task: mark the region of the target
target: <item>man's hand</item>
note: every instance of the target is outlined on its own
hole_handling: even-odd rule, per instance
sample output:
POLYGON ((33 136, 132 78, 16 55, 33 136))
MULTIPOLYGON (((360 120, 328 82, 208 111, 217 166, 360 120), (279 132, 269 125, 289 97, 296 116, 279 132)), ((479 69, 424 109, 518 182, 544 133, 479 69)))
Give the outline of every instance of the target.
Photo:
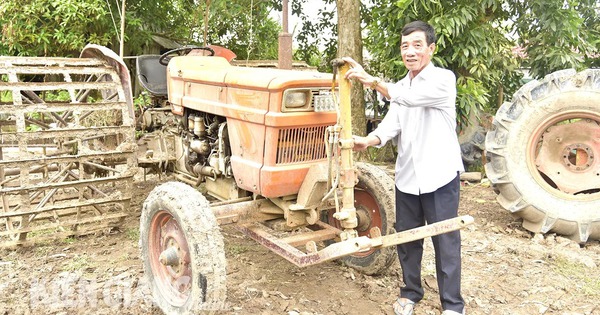
POLYGON ((354 144, 353 149, 355 151, 362 151, 366 150, 369 146, 378 145, 382 142, 381 141, 377 136, 374 136, 370 135, 365 137, 353 135, 354 144))
POLYGON ((390 97, 387 85, 378 78, 371 75, 367 73, 361 65, 350 57, 343 57, 342 60, 349 64, 350 68, 346 73, 345 76, 346 79, 356 79, 364 85, 377 91, 385 97, 389 99, 390 97))
POLYGON ((362 83, 362 84, 370 87, 378 78, 374 77, 367 73, 361 65, 350 57, 343 57, 342 59, 350 65, 351 69, 346 72, 345 79, 356 79, 362 83))
POLYGON ((368 148, 368 143, 366 137, 356 136, 353 135, 354 144, 353 149, 355 151, 363 151, 368 148))

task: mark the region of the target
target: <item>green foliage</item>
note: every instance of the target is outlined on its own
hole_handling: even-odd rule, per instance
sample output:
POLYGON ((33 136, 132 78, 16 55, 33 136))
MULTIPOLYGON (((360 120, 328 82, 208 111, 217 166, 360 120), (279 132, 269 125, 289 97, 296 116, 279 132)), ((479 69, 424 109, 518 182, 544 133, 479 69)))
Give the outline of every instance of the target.
MULTIPOLYGON (((207 43, 221 45, 231 49, 238 55, 238 59, 277 59, 280 25, 268 15, 276 4, 275 1, 259 0, 211 0, 207 11, 206 1, 172 0, 159 1, 149 0, 128 0, 126 6, 125 46, 127 54, 135 55, 144 53, 144 49, 152 42, 152 36, 156 35, 173 40, 182 44, 204 44, 205 12, 208 12, 207 43)), ((4 55, 49 56, 77 57, 82 49, 88 43, 104 45, 117 51, 119 47, 121 0, 5 0, 0 5, 0 25, 2 29, 2 40, 0 44, 0 53, 4 55)))
POLYGON ((139 111, 149 106, 151 103, 150 97, 146 91, 142 91, 138 96, 134 98, 133 103, 134 107, 136 111, 139 111))
POLYGON ((457 111, 458 129, 462 130, 467 126, 477 122, 469 121, 471 111, 476 110, 483 110, 480 105, 488 103, 489 95, 488 91, 485 87, 482 82, 471 77, 462 76, 457 79, 457 95, 461 95, 457 99, 457 111))
POLYGON ((337 52, 337 26, 336 7, 333 0, 323 0, 324 5, 319 8, 316 17, 309 17, 304 9, 308 5, 305 0, 292 1, 292 14, 296 15, 302 19, 303 23, 296 37, 298 47, 294 53, 294 59, 306 61, 309 65, 317 67, 319 71, 328 72, 332 71, 330 61, 336 58, 337 52))
POLYGON ((82 48, 90 41, 104 45, 108 43, 113 34, 106 32, 108 20, 104 19, 107 13, 105 0, 88 0, 84 1, 76 0, 4 0, 0 6, 0 24, 2 28, 2 45, 0 49, 3 53, 13 55, 38 56, 77 56, 82 48))
POLYGON ((210 12, 208 34, 208 43, 213 44, 222 45, 235 52, 240 60, 253 59, 277 59, 278 53, 278 37, 281 29, 279 24, 268 16, 272 5, 268 1, 260 0, 239 0, 237 1, 214 1, 210 8, 210 12))
POLYGON ((0 93, 0 102, 4 103, 8 103, 13 101, 12 94, 12 92, 10 91, 3 91, 1 92, 0 93))
POLYGON ((366 46, 372 55, 373 61, 370 65, 373 70, 392 80, 397 80, 407 74, 399 52, 400 31, 405 24, 414 20, 423 20, 433 25, 439 35, 434 60, 436 64, 451 70, 457 75, 457 109, 459 126, 467 124, 471 110, 479 109, 494 112, 501 103, 503 96, 511 96, 521 84, 521 68, 529 67, 533 76, 539 77, 554 71, 570 67, 580 69, 598 65, 600 31, 599 21, 600 5, 592 0, 580 1, 537 0, 525 1, 482 0, 475 2, 469 0, 445 1, 413 0, 374 0, 367 29, 366 46), (524 47, 527 58, 523 59, 513 50, 520 45, 524 47))
POLYGON ((595 0, 575 1, 561 1, 533 0, 531 1, 518 2, 514 4, 514 11, 520 13, 515 25, 515 30, 518 35, 518 43, 524 48, 528 57, 525 63, 533 77, 538 78, 555 71, 567 68, 573 68, 579 70, 599 64, 598 59, 600 55, 600 4, 595 0))
POLYGON ((57 91, 45 92, 43 97, 45 101, 49 102, 58 101, 56 102, 61 102, 70 101, 70 96, 69 91, 65 90, 55 90, 57 91))
POLYGON ((419 19, 429 22, 436 30, 438 38, 434 63, 451 70, 457 75, 457 110, 459 126, 468 124, 469 113, 474 110, 490 109, 496 106, 496 98, 492 98, 490 92, 504 86, 512 88, 519 77, 515 72, 519 66, 518 60, 512 56, 512 45, 505 35, 505 30, 500 26, 507 13, 502 10, 500 4, 494 1, 482 1, 477 5, 467 0, 449 2, 406 0, 399 1, 377 0, 372 10, 373 22, 368 25, 369 35, 366 45, 377 61, 370 65, 387 77, 396 80, 406 75, 406 70, 402 62, 398 47, 401 37, 401 29, 408 22, 419 19))

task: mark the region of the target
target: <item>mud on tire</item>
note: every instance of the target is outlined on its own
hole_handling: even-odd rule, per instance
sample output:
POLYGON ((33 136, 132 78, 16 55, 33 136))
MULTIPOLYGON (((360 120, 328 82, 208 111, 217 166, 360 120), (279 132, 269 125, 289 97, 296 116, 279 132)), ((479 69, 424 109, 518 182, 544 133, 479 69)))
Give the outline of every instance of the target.
POLYGON ((165 314, 209 314, 224 310, 226 297, 226 264, 223 238, 215 218, 206 199, 200 192, 185 184, 177 182, 169 182, 156 187, 144 202, 140 223, 140 249, 146 277, 156 304, 165 314))
POLYGON ((487 133, 485 143, 488 161, 485 167, 487 176, 498 191, 498 202, 506 209, 523 219, 523 227, 535 233, 553 232, 564 235, 579 242, 584 242, 590 239, 600 239, 600 140, 600 70, 589 70, 577 73, 573 70, 559 71, 546 76, 543 80, 529 82, 516 92, 511 102, 502 105, 495 116, 492 130, 487 133))

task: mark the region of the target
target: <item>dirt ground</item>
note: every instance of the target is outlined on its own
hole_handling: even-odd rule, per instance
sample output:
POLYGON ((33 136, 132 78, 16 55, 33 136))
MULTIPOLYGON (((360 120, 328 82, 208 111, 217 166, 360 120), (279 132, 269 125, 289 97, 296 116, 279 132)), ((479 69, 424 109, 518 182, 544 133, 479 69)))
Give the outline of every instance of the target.
MULTIPOLYGON (((600 242, 592 241, 582 246, 554 234, 534 235, 523 229, 520 222, 496 204, 494 190, 484 183, 464 183, 461 192, 460 213, 475 217, 475 223, 463 230, 463 293, 467 306, 467 314, 600 314, 600 242)), ((122 228, 95 235, 40 244, 34 247, 0 250, 0 314, 162 314, 151 302, 148 288, 144 280, 138 247, 139 227, 138 219, 142 201, 158 180, 137 181, 133 213, 122 228)), ((224 227, 223 232, 227 259, 227 310, 222 314, 393 314, 391 307, 401 285, 398 263, 381 276, 366 276, 335 262, 304 268, 298 268, 229 227, 224 227)), ((427 238, 423 269, 425 297, 416 307, 415 314, 437 315, 441 313, 435 277, 432 243, 427 238)))

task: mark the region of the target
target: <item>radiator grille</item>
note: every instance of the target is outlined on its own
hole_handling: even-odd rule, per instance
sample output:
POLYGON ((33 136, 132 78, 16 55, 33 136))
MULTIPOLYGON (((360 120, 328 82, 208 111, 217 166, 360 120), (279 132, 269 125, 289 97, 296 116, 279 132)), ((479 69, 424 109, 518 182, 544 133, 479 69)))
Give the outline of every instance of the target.
POLYGON ((326 152, 324 142, 324 136, 327 126, 317 126, 313 127, 298 128, 286 129, 280 129, 279 134, 276 164, 286 164, 302 162, 308 162, 326 158, 326 152))

